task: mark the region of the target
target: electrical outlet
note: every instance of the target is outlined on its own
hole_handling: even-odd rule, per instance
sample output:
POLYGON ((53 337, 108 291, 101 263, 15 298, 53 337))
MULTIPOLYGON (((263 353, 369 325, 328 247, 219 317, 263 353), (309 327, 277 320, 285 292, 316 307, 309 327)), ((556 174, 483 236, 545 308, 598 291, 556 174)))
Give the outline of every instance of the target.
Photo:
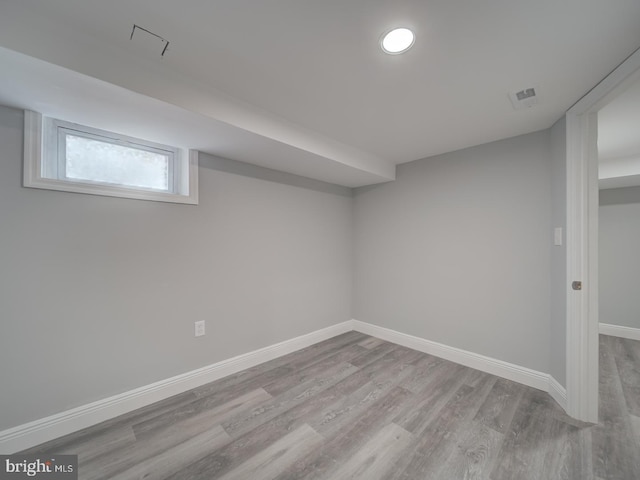
POLYGON ((195 335, 196 337, 205 335, 205 321, 196 321, 195 324, 195 335))

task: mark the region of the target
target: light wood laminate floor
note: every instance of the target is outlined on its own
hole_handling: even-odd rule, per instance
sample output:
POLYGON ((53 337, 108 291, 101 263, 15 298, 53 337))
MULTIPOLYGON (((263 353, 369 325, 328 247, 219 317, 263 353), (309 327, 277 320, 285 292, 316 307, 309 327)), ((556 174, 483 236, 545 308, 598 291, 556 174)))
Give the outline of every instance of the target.
POLYGON ((640 480, 640 342, 602 336, 600 355, 600 425, 591 425, 571 420, 546 393, 353 331, 85 430, 31 449, 29 453, 78 453, 80 479, 222 479, 226 480, 343 479, 461 480, 466 479, 517 480, 575 479, 580 480, 640 480))

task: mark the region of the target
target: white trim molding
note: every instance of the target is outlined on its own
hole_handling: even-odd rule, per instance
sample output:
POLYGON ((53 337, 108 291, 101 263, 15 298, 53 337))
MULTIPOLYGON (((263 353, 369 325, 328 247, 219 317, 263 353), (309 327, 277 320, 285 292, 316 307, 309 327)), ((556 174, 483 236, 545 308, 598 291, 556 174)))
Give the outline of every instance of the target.
POLYGON ((357 320, 352 320, 354 330, 400 345, 426 353, 469 367, 529 386, 549 393, 563 409, 566 409, 566 389, 548 374, 500 360, 428 340, 357 320))
POLYGON ((602 323, 599 323, 599 330, 600 334, 607 335, 640 341, 640 328, 635 328, 602 323))
POLYGON ((341 323, 241 355, 117 395, 5 430, 0 432, 0 452, 5 454, 17 452, 88 427, 189 390, 304 348, 333 337, 353 330, 351 320, 341 323))
POLYGON ((123 198, 195 205, 199 202, 198 178, 199 172, 199 151, 169 146, 98 129, 46 117, 36 111, 24 110, 23 187, 123 198), (170 181, 167 192, 135 187, 131 185, 102 183, 68 178, 59 167, 60 155, 64 158, 65 138, 59 131, 73 132, 77 135, 115 145, 146 151, 154 151, 167 156, 168 160, 170 181))
POLYGON ((350 320, 238 356, 117 395, 5 430, 0 432, 0 453, 14 453, 80 430, 230 375, 353 330, 469 367, 498 376, 547 392, 557 401, 562 408, 566 409, 566 391, 555 379, 548 374, 478 354, 356 320, 350 320))
POLYGON ((567 300, 567 324, 566 331, 567 345, 567 408, 570 415, 584 421, 597 423, 598 403, 598 371, 597 360, 598 338, 597 328, 593 328, 597 323, 597 220, 597 195, 597 156, 593 151, 597 137, 597 113, 567 114, 567 278, 566 290, 567 300), (575 281, 581 282, 581 288, 573 290, 571 283, 575 281), (592 183, 596 182, 595 199, 592 183), (593 357, 594 348, 596 353, 593 357))
POLYGON ((553 376, 549 375, 549 382, 548 393, 566 412, 567 408, 567 393, 565 387, 560 384, 553 376))

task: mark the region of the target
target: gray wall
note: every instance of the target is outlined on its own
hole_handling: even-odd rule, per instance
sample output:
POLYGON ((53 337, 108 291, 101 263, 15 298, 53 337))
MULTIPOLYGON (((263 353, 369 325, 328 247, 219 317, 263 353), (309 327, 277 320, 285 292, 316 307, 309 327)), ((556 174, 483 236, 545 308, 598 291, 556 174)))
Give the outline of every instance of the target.
POLYGON ((203 155, 200 161, 200 206, 178 205, 21 188, 23 112, 0 107, 0 326, 0 382, 5 387, 0 398, 0 430, 128 390, 353 318, 545 372, 564 383, 564 285, 564 248, 552 247, 552 226, 564 226, 564 121, 548 130, 401 165, 396 182, 357 189, 352 199, 350 190, 241 163, 203 155), (207 336, 194 339, 193 321, 207 320, 207 336))
POLYGON ((359 320, 545 372, 550 372, 551 185, 551 132, 546 130, 398 166, 396 182, 357 189, 354 196, 356 249, 355 257, 354 317, 359 320))
POLYGON ((640 186, 600 191, 599 226, 599 322, 604 323, 640 329, 640 297, 639 293, 640 261, 640 186))
MULTIPOLYGON (((561 227, 563 235, 562 246, 551 246, 551 286, 550 363, 550 374, 562 385, 566 387, 566 290, 567 286, 566 259, 566 117, 564 117, 552 127, 551 132, 552 165, 551 202, 552 228, 561 227)), ((551 229, 549 234, 554 235, 551 229)))
POLYGON ((0 430, 150 383, 350 319, 352 290, 352 201, 350 191, 293 176, 208 157, 201 159, 199 207, 21 188, 23 113, 19 111, 0 107, 0 301, 1 323, 0 346, 0 430), (207 336, 195 338, 193 334, 195 320, 207 320, 207 336))

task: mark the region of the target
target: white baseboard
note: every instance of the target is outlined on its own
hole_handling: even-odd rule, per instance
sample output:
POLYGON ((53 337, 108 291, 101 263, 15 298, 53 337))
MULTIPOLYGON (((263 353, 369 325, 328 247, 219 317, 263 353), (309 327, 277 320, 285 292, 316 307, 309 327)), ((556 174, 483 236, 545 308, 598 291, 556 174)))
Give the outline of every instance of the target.
POLYGON ((548 392, 553 399, 566 411, 567 409, 567 397, 566 388, 559 383, 554 377, 550 375, 549 378, 549 387, 548 392))
POLYGON ((289 340, 241 355, 117 395, 6 430, 0 432, 0 453, 14 453, 88 427, 235 373, 353 330, 410 348, 548 392, 566 410, 566 390, 551 375, 503 361, 356 320, 350 320, 289 340))
POLYGON ((610 324, 600 323, 599 326, 599 333, 607 335, 625 338, 633 340, 640 340, 640 329, 636 328, 614 325, 610 324))
POLYGON ((172 396, 279 357, 291 353, 319 342, 353 330, 351 321, 346 321, 323 329, 244 354, 164 380, 94 402, 0 432, 0 453, 8 454, 23 450, 96 424, 172 396))
POLYGON ((394 343, 448 360, 472 368, 508 379, 549 393, 566 411, 566 390, 551 375, 500 360, 467 351, 396 331, 356 320, 352 320, 354 330, 394 343))
POLYGON ((354 320, 354 329, 360 332, 368 334, 387 341, 401 345, 466 366, 492 374, 545 391, 549 391, 549 375, 544 373, 478 354, 442 344, 382 327, 354 320))

